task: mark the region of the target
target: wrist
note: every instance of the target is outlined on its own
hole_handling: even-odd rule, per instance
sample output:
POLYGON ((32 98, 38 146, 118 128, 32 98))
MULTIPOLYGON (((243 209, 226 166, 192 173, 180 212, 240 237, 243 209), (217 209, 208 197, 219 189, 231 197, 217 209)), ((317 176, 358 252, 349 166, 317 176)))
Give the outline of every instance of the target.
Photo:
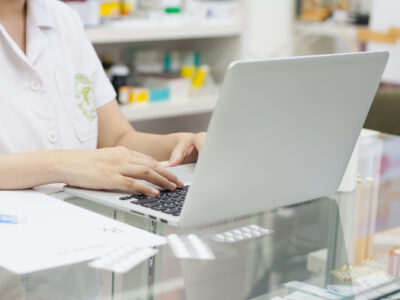
POLYGON ((177 136, 176 137, 177 140, 176 143, 177 144, 182 141, 187 140, 194 137, 194 134, 192 133, 183 132, 179 133, 176 133, 177 136))
POLYGON ((66 177, 67 171, 65 160, 68 158, 67 151, 59 150, 50 150, 45 154, 45 158, 42 162, 42 167, 48 177, 49 182, 60 183, 67 183, 66 177))

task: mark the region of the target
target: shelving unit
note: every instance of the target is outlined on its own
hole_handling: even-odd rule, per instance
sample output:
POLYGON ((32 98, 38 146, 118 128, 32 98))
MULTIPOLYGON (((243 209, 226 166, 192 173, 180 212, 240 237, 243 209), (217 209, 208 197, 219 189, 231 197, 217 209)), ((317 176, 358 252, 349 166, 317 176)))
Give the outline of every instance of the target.
MULTIPOLYGON (((194 50, 199 52, 203 63, 211 66, 213 76, 217 83, 221 82, 226 69, 231 62, 242 57, 242 45, 243 25, 240 18, 213 20, 195 20, 188 18, 173 19, 168 18, 157 20, 122 20, 104 24, 96 28, 90 28, 86 29, 87 36, 94 45, 98 54, 111 54, 119 53, 123 55, 125 48, 155 48, 183 50, 194 50)), ((148 103, 144 105, 129 105, 121 106, 121 110, 127 119, 132 123, 153 120, 155 125, 159 119, 173 119, 185 116, 194 116, 213 112, 218 96, 214 95, 195 98, 180 102, 148 103)), ((118 61, 120 57, 113 56, 114 60, 118 61)))
POLYGON ((116 23, 106 24, 99 27, 86 30, 88 36, 93 44, 131 43, 136 42, 162 41, 171 40, 184 40, 202 38, 213 38, 237 36, 241 34, 241 26, 239 21, 232 21, 204 22, 182 21, 178 22, 156 21, 117 21, 116 23))
POLYGON ((347 24, 340 24, 330 20, 322 22, 298 21, 295 22, 295 31, 301 34, 322 36, 336 38, 345 38, 349 37, 351 38, 355 38, 357 33, 357 28, 355 25, 347 24))
POLYGON ((190 115, 212 112, 216 105, 218 97, 216 96, 203 97, 199 97, 182 102, 148 103, 141 105, 142 104, 126 105, 122 106, 121 109, 124 115, 129 121, 133 122, 149 120, 183 116, 190 115))
POLYGON ((322 22, 296 21, 294 27, 297 45, 303 49, 308 49, 310 53, 294 53, 297 55, 303 55, 317 53, 336 53, 360 51, 360 48, 357 37, 357 26, 351 24, 336 22, 333 20, 329 19, 322 22))
MULTIPOLYGON (((170 51, 195 51, 200 53, 201 63, 210 66, 214 80, 217 85, 221 84, 228 66, 231 62, 241 59, 261 59, 269 57, 281 48, 282 41, 289 38, 292 27, 291 13, 294 9, 290 1, 231 0, 238 4, 238 9, 230 16, 203 19, 189 15, 162 16, 158 17, 152 16, 148 20, 130 19, 119 20, 106 23, 96 28, 90 28, 85 31, 99 55, 106 55, 118 63, 122 62, 129 57, 131 51, 147 49, 160 49, 170 51)), ((180 121, 185 119, 187 123, 192 123, 195 127, 199 124, 208 124, 205 112, 212 112, 215 106, 217 97, 212 96, 194 100, 188 98, 186 102, 178 103, 171 102, 159 104, 149 104, 145 106, 128 106, 120 107, 130 122, 151 124, 162 128, 166 132, 165 123, 175 124, 174 129, 179 129, 180 121), (174 119, 190 115, 190 122, 186 118, 174 119)))

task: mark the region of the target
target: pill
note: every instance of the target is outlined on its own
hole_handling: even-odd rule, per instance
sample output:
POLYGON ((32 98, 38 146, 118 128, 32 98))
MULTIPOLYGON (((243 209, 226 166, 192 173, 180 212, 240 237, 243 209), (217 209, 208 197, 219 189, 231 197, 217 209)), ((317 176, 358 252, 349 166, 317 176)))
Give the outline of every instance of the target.
POLYGON ((117 264, 114 268, 115 272, 118 272, 119 273, 124 271, 125 269, 123 265, 119 264, 117 264))
POLYGON ((122 248, 123 249, 118 250, 117 253, 117 254, 121 256, 125 254, 126 254, 127 251, 126 250, 122 248))
POLYGON ((121 263, 121 265, 125 268, 130 266, 130 261, 126 259, 124 259, 121 263))
POLYGON ((128 259, 132 262, 136 261, 137 260, 137 256, 135 255, 131 255, 131 257, 130 255, 128 259))
POLYGON ((101 262, 102 261, 98 261, 94 264, 93 264, 95 267, 100 268, 104 267, 105 263, 101 262))
POLYGON ((196 235, 190 234, 189 236, 188 234, 188 239, 192 241, 198 241, 199 239, 196 235))
POLYGON ((113 261, 113 259, 111 257, 107 256, 102 259, 102 261, 105 263, 103 264, 107 264, 113 261))
POLYGON ((222 235, 218 235, 214 238, 218 241, 222 241, 221 242, 225 240, 225 237, 222 235))

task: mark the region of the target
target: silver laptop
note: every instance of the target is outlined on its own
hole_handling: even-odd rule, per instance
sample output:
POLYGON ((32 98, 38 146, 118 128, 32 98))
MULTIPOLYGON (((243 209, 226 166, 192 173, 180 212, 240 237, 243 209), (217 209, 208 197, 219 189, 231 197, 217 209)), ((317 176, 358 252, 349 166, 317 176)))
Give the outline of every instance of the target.
POLYGON ((193 165, 177 167, 173 171, 187 184, 184 189, 175 191, 162 191, 158 199, 138 195, 88 190, 66 187, 65 192, 128 212, 184 228, 204 225, 272 209, 336 193, 377 89, 388 58, 388 52, 374 52, 302 57, 254 61, 234 62, 228 69, 217 106, 211 120, 205 143, 194 171, 193 165))

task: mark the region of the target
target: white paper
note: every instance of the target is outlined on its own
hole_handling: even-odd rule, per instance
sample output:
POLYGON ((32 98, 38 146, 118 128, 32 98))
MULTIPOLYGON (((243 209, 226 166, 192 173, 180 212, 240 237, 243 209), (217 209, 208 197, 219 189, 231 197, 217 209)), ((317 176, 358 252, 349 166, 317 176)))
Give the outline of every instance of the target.
POLYGON ((0 214, 18 216, 19 224, 10 224, 0 223, 0 266, 18 274, 22 274, 79 262, 101 257, 118 248, 129 245, 140 247, 150 247, 157 246, 167 243, 165 238, 111 219, 34 191, 2 191, 0 195, 0 214))

